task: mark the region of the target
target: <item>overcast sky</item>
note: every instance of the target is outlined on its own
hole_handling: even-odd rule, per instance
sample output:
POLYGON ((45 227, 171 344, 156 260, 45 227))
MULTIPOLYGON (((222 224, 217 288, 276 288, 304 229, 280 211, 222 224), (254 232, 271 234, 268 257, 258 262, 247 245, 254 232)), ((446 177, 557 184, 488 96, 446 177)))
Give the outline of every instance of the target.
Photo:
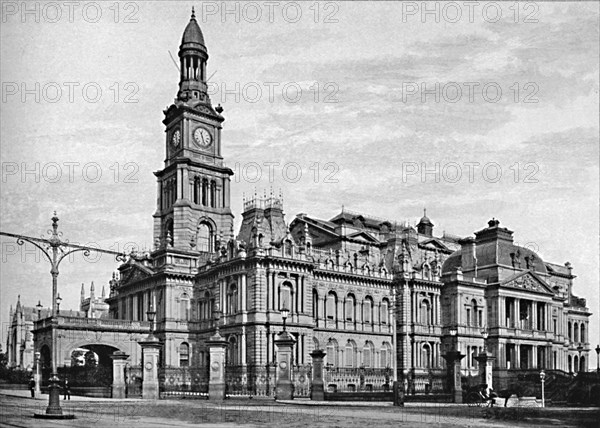
MULTIPOLYGON (((586 298, 594 314, 589 338, 594 348, 599 339, 598 195, 599 3, 482 3, 471 8, 433 2, 430 15, 419 9, 421 2, 343 3, 229 3, 230 13, 223 15, 222 2, 196 2, 196 14, 208 46, 212 101, 224 106, 223 155, 236 174, 232 184, 232 205, 238 226, 243 194, 282 189, 288 223, 300 211, 328 220, 344 208, 398 221, 418 221, 424 207, 435 225, 434 234, 450 233, 465 236, 483 228, 493 216, 514 232, 515 241, 538 252, 545 261, 574 264, 576 294, 586 298), (262 176, 256 183, 258 164, 262 176)), ((174 60, 193 2, 172 2, 82 3, 71 10, 33 1, 27 14, 18 2, 2 2, 1 67, 2 92, 0 137, 2 168, 0 222, 1 231, 39 236, 49 228, 52 211, 57 210, 65 239, 120 250, 129 242, 150 248, 157 187, 152 172, 162 168, 165 155, 163 112, 177 93, 178 71, 174 60)), ((2 237, 0 308, 3 325, 18 296, 29 305, 50 303, 51 286, 48 263, 15 249, 14 241, 2 237)), ((92 262, 78 256, 62 264, 59 286, 64 308, 77 308, 81 283, 95 282, 98 293, 117 266, 108 256, 92 262)))

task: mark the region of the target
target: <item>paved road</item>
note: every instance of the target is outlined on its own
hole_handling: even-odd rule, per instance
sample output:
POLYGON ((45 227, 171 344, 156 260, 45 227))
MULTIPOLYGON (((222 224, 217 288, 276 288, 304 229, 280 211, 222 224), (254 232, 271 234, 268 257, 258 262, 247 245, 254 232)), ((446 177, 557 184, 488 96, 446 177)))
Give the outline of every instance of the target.
POLYGON ((164 400, 151 402, 144 400, 95 400, 87 398, 60 402, 65 411, 76 415, 77 419, 60 421, 37 420, 32 418, 33 413, 43 413, 47 404, 47 396, 36 399, 4 395, 0 395, 0 426, 13 427, 111 427, 178 427, 201 426, 219 427, 248 426, 297 428, 308 426, 312 428, 347 427, 402 427, 421 428, 434 426, 439 427, 485 427, 550 426, 571 427, 586 426, 585 422, 565 422, 572 418, 572 412, 563 412, 565 416, 532 420, 507 421, 484 419, 483 409, 475 409, 464 406, 422 407, 413 406, 404 408, 384 407, 351 407, 290 405, 268 402, 227 400, 221 404, 197 400, 164 400))

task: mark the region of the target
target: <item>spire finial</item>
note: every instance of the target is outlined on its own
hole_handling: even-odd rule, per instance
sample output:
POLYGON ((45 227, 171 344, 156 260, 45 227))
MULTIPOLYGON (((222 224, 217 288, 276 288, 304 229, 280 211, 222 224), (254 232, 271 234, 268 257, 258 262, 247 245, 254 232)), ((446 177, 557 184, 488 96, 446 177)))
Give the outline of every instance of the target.
POLYGON ((195 10, 193 5, 192 7, 192 12, 191 19, 195 19, 195 10))
POLYGON ((424 208, 423 212, 424 210, 424 217, 426 217, 426 208, 424 208))

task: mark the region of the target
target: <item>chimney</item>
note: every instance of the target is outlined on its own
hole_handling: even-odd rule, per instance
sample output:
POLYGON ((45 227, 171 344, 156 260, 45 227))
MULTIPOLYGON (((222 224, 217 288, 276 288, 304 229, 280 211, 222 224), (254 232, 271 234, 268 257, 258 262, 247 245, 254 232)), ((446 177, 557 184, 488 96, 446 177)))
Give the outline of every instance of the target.
POLYGON ((462 272, 475 271, 475 275, 476 277, 477 260, 475 251, 476 247, 474 238, 468 237, 457 241, 461 246, 461 268, 462 272))

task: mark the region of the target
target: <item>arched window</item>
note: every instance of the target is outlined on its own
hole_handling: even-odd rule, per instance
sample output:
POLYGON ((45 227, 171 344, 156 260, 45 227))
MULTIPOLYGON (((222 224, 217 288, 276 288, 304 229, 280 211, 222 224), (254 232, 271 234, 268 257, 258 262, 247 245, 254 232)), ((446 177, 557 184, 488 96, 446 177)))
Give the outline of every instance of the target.
POLYGON ((348 340, 348 341, 345 347, 345 366, 348 367, 355 367, 356 343, 352 340, 348 340))
POLYGON ((201 200, 201 181, 200 177, 196 176, 194 179, 193 190, 193 202, 196 204, 200 204, 201 200))
POLYGON ((431 323, 431 307, 430 303, 428 299, 424 299, 421 301, 420 310, 420 323, 426 325, 432 324, 431 323))
POLYGON ((367 341, 363 347, 362 358, 363 359, 362 364, 364 367, 369 368, 374 367, 374 356, 375 358, 374 346, 372 342, 368 341, 367 341))
POLYGON ((189 344, 185 342, 184 342, 180 345, 179 350, 179 366, 182 367, 188 367, 189 365, 189 344))
POLYGON ((384 342, 380 350, 380 367, 383 368, 387 368, 392 366, 391 361, 392 355, 391 346, 388 342, 384 342))
POLYGON ((281 310, 285 308, 292 312, 293 307, 292 306, 292 284, 287 281, 282 283, 279 289, 279 305, 280 305, 279 309, 281 310))
POLYGON ((211 318, 211 314, 212 312, 210 294, 207 290, 204 294, 203 298, 200 303, 200 319, 205 320, 207 320, 211 318))
POLYGON ((422 346, 421 355, 421 366, 424 368, 431 368, 431 347, 428 343, 424 343, 422 346))
POLYGON ((227 298, 227 306, 228 312, 229 314, 233 314, 237 313, 238 307, 237 305, 238 301, 238 290, 236 284, 230 284, 228 291, 227 298))
POLYGON ((580 372, 584 372, 585 370, 585 358, 583 355, 580 359, 580 363, 579 370, 580 372))
POLYGON ((345 317, 346 321, 354 322, 355 316, 354 318, 355 310, 355 300, 354 295, 350 294, 346 297, 345 306, 345 317))
POLYGON ((583 322, 580 327, 580 342, 587 342, 586 336, 586 332, 585 325, 583 322))
POLYGON ((568 321, 568 329, 567 327, 568 335, 568 339, 571 340, 572 340, 572 326, 570 321, 568 321))
POLYGON ((202 205, 204 206, 208 206, 208 200, 209 188, 208 181, 206 178, 202 179, 202 188, 201 197, 202 205))
POLYGON ((330 291, 327 296, 326 315, 327 319, 333 320, 337 320, 337 298, 336 294, 332 291, 330 291))
POLYGON ((213 234, 211 226, 207 222, 203 222, 199 224, 197 232, 197 246, 199 251, 208 252, 212 252, 214 247, 213 242, 213 234))
POLYGON ((232 365, 238 365, 238 344, 237 340, 235 336, 230 336, 228 340, 229 344, 227 352, 227 364, 232 365))
POLYGON ((329 339, 328 344, 327 342, 326 359, 327 365, 337 366, 338 364, 338 344, 336 340, 334 339, 329 339))
POLYGON ((579 360, 578 356, 574 356, 573 361, 573 371, 576 372, 579 370, 579 360))
POLYGON ((370 296, 366 296, 363 305, 363 321, 366 323, 372 323, 373 300, 370 296))
POLYGON ((389 302, 388 300, 384 298, 381 303, 381 310, 380 319, 382 324, 388 324, 389 322, 389 302))
POLYGON ((187 293, 183 293, 180 297, 180 308, 179 315, 180 319, 185 321, 189 321, 190 303, 189 297, 187 293))
POLYGON ((216 195, 216 185, 215 181, 211 181, 210 186, 210 205, 211 207, 215 207, 217 206, 216 195))
POLYGON ((423 266, 423 271, 422 269, 423 275, 423 279, 431 280, 431 266, 430 268, 429 264, 425 263, 423 266))
POLYGON ((575 322, 573 325, 573 333, 574 339, 573 337, 574 342, 580 342, 579 331, 579 324, 575 322))
POLYGON ((475 299, 474 298, 471 302, 471 311, 472 315, 471 317, 471 321, 470 325, 473 326, 477 326, 478 324, 478 310, 477 303, 475 299))
POLYGON ((567 359, 568 365, 568 372, 572 372, 573 371, 572 368, 572 356, 569 355, 567 359))
POLYGON ((289 240, 285 240, 284 245, 284 255, 287 257, 291 257, 292 255, 292 242, 289 240))
POLYGON ((316 289, 312 289, 312 309, 313 319, 316 320, 319 318, 318 313, 319 298, 318 293, 316 289))

